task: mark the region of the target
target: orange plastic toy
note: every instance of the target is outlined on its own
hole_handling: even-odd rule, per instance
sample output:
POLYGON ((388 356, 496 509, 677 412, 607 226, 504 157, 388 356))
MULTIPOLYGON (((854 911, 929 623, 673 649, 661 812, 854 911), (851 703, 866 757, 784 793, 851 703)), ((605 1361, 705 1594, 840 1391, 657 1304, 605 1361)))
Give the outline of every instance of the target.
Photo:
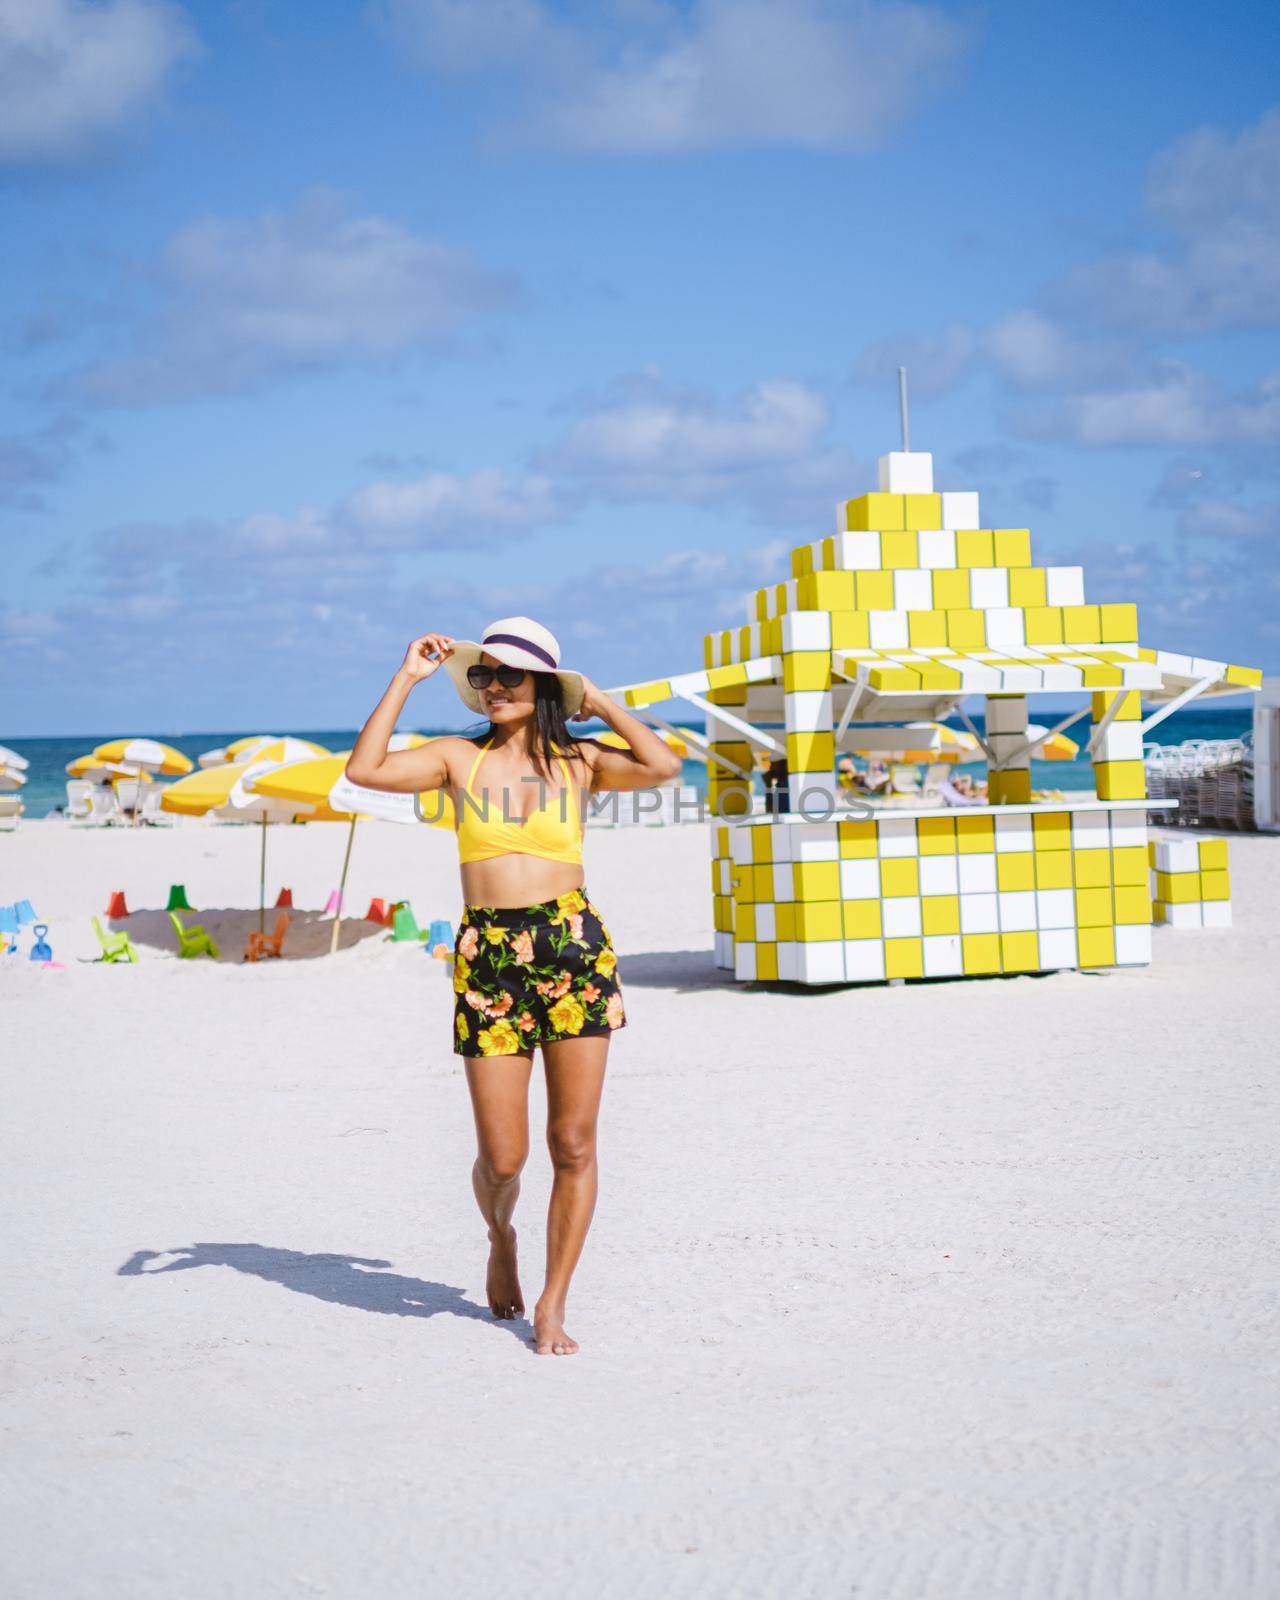
POLYGON ((282 956, 282 947, 289 920, 287 911, 282 910, 276 920, 274 932, 270 935, 256 931, 250 933, 243 960, 256 961, 266 958, 278 958, 282 956))

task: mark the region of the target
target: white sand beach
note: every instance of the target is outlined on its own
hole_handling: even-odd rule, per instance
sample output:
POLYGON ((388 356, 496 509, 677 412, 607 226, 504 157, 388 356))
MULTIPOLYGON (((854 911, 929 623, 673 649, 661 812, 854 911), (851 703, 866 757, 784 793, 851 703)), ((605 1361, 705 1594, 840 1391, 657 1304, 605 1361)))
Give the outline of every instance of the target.
MULTIPOLYGON (((449 1053, 450 993, 443 964, 359 921, 328 960, 328 925, 300 909, 281 962, 241 965, 244 936, 256 923, 258 833, 250 826, 88 831, 42 820, 0 840, 1 899, 28 897, 49 929, 60 972, 8 957, 0 970, 4 1033, 4 1521, 0 1582, 14 1600, 259 1600, 511 1593, 578 1597, 787 1596, 1242 1600, 1275 1595, 1280 1571, 1275 1140, 1280 1009, 1280 840, 1231 839, 1234 930, 1157 933, 1151 968, 823 991, 737 985, 712 966, 707 834, 700 827, 591 833, 586 878, 618 945, 630 1025, 615 1039, 602 1120, 602 1197, 568 1310, 580 1356, 535 1359, 525 1325, 493 1323, 484 1307, 484 1233, 470 1193, 471 1119, 459 1060, 449 1053), (224 958, 178 962, 163 907, 170 882, 182 882, 224 958), (89 916, 124 888, 140 964, 99 966, 89 916)), ((447 834, 369 823, 356 834, 348 903, 408 896, 420 918, 458 915, 457 862, 447 834)), ((268 885, 318 909, 336 882, 344 830, 318 825, 270 832, 268 885)), ((527 1289, 536 1293, 549 1174, 537 1139, 518 1213, 527 1289)))

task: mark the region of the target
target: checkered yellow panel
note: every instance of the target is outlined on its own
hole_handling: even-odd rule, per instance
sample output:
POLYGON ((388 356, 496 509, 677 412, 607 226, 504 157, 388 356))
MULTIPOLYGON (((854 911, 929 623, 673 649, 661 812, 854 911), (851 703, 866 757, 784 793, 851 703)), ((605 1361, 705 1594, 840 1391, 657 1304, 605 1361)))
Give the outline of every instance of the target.
POLYGON ((1151 919, 1145 812, 1141 809, 1019 811, 1012 815, 948 814, 916 819, 889 815, 865 821, 808 822, 801 819, 753 819, 712 828, 716 962, 746 981, 769 978, 813 984, 979 975, 1137 964, 1149 962, 1151 919))
POLYGON ((1176 927, 1230 927, 1232 923, 1227 842, 1223 839, 1152 839, 1147 848, 1154 921, 1176 927))

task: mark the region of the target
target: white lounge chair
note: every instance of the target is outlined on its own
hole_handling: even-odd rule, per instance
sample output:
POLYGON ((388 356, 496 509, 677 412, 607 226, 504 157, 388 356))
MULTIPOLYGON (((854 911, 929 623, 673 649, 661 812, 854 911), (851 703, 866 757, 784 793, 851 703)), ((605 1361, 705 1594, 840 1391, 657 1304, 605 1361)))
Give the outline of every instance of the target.
POLYGON ((114 789, 107 787, 93 787, 89 796, 92 824, 99 826, 118 824, 124 824, 127 820, 121 810, 114 789))
POLYGON ((140 803, 143 787, 141 780, 137 778, 116 778, 112 785, 118 807, 122 813, 132 813, 140 803))
POLYGON ((19 820, 24 811, 23 802, 17 794, 0 794, 0 831, 16 831, 19 820))
POLYGON ((73 823, 91 823, 93 819, 92 800, 94 785, 83 779, 67 780, 66 786, 66 817, 73 823))
POLYGON ((145 795, 139 820, 143 823, 161 826, 172 826, 174 821, 173 814, 161 811, 161 802, 163 794, 163 786, 155 786, 145 795))

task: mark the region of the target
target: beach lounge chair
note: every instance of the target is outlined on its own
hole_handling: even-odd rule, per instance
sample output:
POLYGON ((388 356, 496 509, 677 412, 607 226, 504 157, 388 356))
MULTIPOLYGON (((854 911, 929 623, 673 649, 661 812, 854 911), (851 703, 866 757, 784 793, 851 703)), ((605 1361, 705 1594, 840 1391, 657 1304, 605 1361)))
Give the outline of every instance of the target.
POLYGON ((143 823, 162 826, 173 826, 173 814, 162 812, 161 807, 164 786, 156 786, 146 792, 143 802, 139 820, 143 823))
POLYGON ((113 780, 112 786, 120 812, 131 820, 142 801, 143 782, 140 778, 130 777, 118 777, 113 780))
POLYGON ((176 911, 170 911, 169 915, 179 940, 179 957, 183 959, 195 957, 206 953, 216 960, 219 956, 219 948, 207 932, 201 925, 193 925, 189 928, 184 927, 176 911))
POLYGON ((950 782, 950 766, 945 763, 935 763, 928 766, 923 777, 920 799, 920 804, 935 807, 944 807, 947 803, 942 787, 950 782))
POLYGON ((958 789, 952 781, 948 780, 939 785, 938 791, 947 806, 958 807, 985 804, 984 798, 972 792, 966 793, 958 789))
POLYGON ((19 820, 24 811, 24 804, 16 794, 0 794, 0 830, 7 831, 16 831, 19 820))
POLYGON ((66 786, 66 815, 69 821, 83 824, 92 823, 93 813, 91 798, 94 786, 85 779, 67 780, 66 786))
POLYGON ((114 790, 108 787, 94 786, 90 792, 91 821, 96 825, 122 824, 126 821, 114 790))
POLYGON ((139 960, 138 954, 129 937, 127 931, 105 933, 96 914, 91 920, 102 951, 101 961, 108 963, 123 961, 135 963, 139 960))
POLYGON ((270 935, 256 930, 250 933, 243 960, 256 961, 266 958, 282 958, 282 947, 289 920, 287 911, 281 911, 276 920, 274 932, 270 935))

